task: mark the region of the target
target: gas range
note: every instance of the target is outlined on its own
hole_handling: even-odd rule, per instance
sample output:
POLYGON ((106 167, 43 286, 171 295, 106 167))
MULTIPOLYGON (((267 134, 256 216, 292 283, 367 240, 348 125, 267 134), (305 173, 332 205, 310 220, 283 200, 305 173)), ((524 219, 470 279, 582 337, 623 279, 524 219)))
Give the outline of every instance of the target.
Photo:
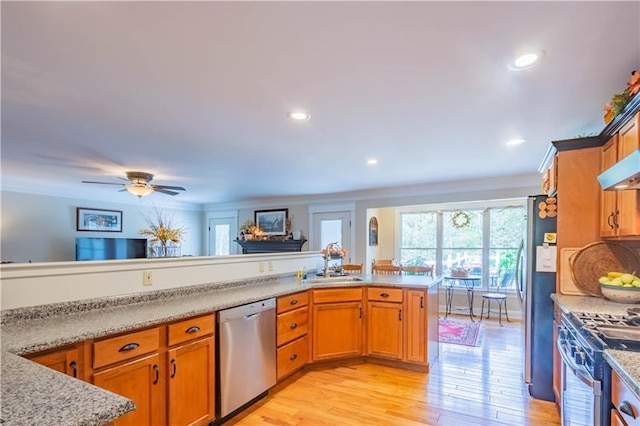
POLYGON ((631 316, 591 313, 575 313, 571 315, 575 321, 572 321, 578 330, 594 348, 596 350, 612 349, 621 350, 640 351, 640 317, 636 316, 631 316))

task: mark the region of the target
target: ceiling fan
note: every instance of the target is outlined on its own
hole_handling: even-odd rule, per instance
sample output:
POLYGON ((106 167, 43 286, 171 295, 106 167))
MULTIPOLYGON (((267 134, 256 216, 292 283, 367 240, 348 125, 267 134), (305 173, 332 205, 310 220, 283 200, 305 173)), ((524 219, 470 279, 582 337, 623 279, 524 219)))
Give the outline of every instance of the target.
POLYGON ((127 179, 119 177, 120 179, 130 182, 128 183, 116 183, 92 181, 82 181, 82 183, 113 185, 125 186, 121 191, 127 191, 136 196, 141 197, 148 195, 154 191, 174 196, 179 193, 175 191, 185 191, 185 188, 178 186, 159 185, 151 184, 154 175, 150 173, 137 171, 126 171, 127 179))

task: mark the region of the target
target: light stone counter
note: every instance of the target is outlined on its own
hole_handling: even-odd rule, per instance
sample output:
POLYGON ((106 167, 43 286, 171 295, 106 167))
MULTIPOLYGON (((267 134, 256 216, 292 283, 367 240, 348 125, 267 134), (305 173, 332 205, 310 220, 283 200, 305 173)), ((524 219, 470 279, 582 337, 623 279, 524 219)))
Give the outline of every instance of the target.
MULTIPOLYGON (((612 302, 602 298, 583 296, 573 296, 553 294, 552 298, 565 313, 573 312, 596 313, 618 315, 626 315, 626 309, 630 307, 638 307, 638 305, 630 305, 612 302)), ((613 350, 605 350, 604 357, 611 367, 640 399, 640 352, 613 350)))
POLYGON ((303 284, 289 277, 281 277, 197 286, 121 298, 112 298, 22 309, 2 313, 1 368, 1 419, 4 425, 102 425, 119 417, 134 409, 133 402, 109 392, 38 365, 19 356, 54 348, 90 339, 103 337, 199 315, 268 298, 315 288, 346 287, 369 285, 427 288, 440 282, 442 277, 376 275, 362 277, 363 281, 303 284))

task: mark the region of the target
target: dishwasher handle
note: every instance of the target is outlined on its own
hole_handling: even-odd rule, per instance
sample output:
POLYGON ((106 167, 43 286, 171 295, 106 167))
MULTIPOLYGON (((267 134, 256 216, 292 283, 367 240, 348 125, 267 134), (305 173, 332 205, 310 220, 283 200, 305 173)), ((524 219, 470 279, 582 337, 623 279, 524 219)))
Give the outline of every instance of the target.
POLYGON ((261 312, 257 312, 252 314, 244 316, 243 318, 246 320, 248 320, 256 318, 261 312))

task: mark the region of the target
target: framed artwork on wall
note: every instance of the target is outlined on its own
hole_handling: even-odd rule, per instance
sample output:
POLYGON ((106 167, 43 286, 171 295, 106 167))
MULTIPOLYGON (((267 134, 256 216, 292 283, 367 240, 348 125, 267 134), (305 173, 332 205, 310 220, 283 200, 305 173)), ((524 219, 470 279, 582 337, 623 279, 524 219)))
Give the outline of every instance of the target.
POLYGON ((76 207, 76 227, 77 231, 119 232, 122 232, 122 211, 99 209, 95 209, 80 207, 76 207))
POLYGON ((371 217, 370 221, 369 222, 369 245, 372 246, 377 246, 378 244, 378 222, 376 217, 371 217))
POLYGON ((255 210, 255 223, 263 235, 267 236, 272 235, 286 235, 286 222, 288 214, 288 209, 274 209, 270 210, 255 210))

